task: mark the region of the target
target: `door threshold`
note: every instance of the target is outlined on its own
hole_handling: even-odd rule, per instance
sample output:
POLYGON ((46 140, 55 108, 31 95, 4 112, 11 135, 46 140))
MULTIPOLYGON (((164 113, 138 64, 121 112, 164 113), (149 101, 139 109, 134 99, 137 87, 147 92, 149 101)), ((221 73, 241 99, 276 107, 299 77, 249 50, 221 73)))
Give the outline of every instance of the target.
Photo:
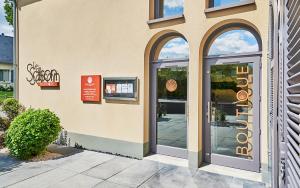
POLYGON ((205 164, 199 168, 199 170, 217 174, 222 175, 229 176, 242 179, 258 182, 263 182, 262 179, 262 173, 255 172, 244 170, 234 168, 223 166, 212 164, 205 164))
POLYGON ((186 159, 174 157, 165 155, 157 154, 154 154, 144 157, 145 160, 149 160, 161 163, 172 165, 183 167, 188 167, 188 160, 186 159))

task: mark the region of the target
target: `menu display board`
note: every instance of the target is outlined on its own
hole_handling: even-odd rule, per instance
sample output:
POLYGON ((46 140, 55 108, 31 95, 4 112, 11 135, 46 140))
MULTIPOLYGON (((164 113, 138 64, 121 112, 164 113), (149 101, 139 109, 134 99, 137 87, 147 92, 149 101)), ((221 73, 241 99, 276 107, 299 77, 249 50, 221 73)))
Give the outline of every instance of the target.
POLYGON ((81 76, 81 100, 84 102, 101 102, 101 91, 100 93, 101 87, 101 76, 99 75, 83 75, 85 76, 81 76))
POLYGON ((135 77, 126 77, 122 78, 104 78, 103 81, 103 91, 104 99, 113 100, 129 100, 136 101, 138 97, 137 90, 137 78, 135 77))

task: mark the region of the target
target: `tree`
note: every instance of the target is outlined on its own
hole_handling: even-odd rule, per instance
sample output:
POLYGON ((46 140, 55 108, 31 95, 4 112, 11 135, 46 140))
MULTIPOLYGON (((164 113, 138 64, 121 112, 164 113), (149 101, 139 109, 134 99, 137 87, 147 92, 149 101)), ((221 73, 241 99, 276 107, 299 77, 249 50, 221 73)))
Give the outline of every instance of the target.
POLYGON ((5 17, 7 21, 10 25, 13 25, 13 0, 5 0, 4 3, 4 8, 6 15, 5 17))

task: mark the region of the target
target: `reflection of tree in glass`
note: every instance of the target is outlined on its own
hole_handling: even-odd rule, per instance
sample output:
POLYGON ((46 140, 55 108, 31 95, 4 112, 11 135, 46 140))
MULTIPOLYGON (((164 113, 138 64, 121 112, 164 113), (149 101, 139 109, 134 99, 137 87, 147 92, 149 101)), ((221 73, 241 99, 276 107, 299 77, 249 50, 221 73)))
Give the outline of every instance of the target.
POLYGON ((248 67, 249 71, 249 74, 252 74, 252 66, 249 64, 231 64, 233 65, 227 64, 229 65, 215 65, 211 66, 211 79, 212 99, 216 100, 221 99, 222 99, 226 101, 231 101, 236 100, 235 97, 235 93, 236 93, 241 89, 236 86, 238 85, 237 80, 237 76, 236 72, 238 66, 240 70, 242 68, 248 67))
POLYGON ((217 109, 215 111, 216 116, 215 114, 216 118, 215 116, 215 121, 224 122, 225 122, 226 118, 226 114, 223 110, 217 109))
POLYGON ((169 68, 158 69, 158 78, 157 82, 158 92, 158 98, 161 99, 182 99, 186 100, 187 94, 187 73, 186 68, 177 68, 175 69, 169 68), (169 79, 173 79, 176 80, 177 84, 177 89, 173 92, 169 92, 166 88, 166 83, 169 79))

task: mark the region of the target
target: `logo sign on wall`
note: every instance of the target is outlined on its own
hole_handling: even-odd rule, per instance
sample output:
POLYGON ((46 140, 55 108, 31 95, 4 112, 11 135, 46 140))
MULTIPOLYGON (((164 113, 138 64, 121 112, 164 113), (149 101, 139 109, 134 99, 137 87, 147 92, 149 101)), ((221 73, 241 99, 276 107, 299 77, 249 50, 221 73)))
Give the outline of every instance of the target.
POLYGON ((172 92, 176 91, 176 90, 178 86, 176 80, 173 79, 169 79, 166 83, 166 89, 170 92, 172 92))
POLYGON ((30 76, 28 79, 28 77, 26 78, 28 82, 32 85, 34 85, 36 84, 41 87, 59 87, 60 85, 60 76, 58 72, 54 69, 48 70, 44 70, 37 64, 36 64, 33 62, 32 64, 28 64, 27 66, 27 70, 30 76))
POLYGON ((100 90, 101 86, 101 75, 83 75, 85 76, 81 76, 81 100, 84 102, 101 102, 101 94, 100 90))

